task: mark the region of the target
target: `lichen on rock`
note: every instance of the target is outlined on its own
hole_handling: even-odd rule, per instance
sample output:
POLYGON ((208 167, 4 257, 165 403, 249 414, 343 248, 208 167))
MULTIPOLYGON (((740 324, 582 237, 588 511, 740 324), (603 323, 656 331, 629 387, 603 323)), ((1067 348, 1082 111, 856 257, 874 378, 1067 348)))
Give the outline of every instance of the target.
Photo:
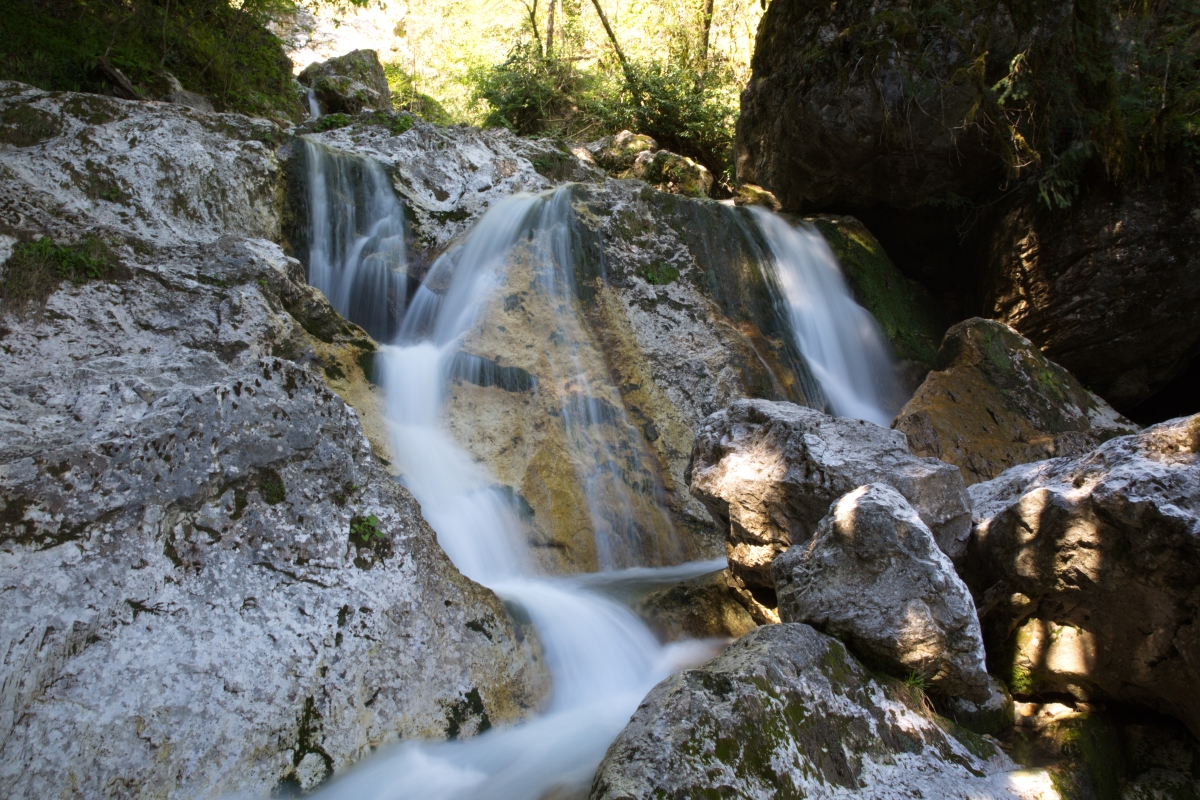
POLYGON ((941 796, 1058 798, 1045 772, 1028 772, 1015 779, 1016 766, 992 744, 910 705, 912 698, 901 685, 873 678, 837 641, 799 623, 764 626, 744 636, 717 658, 664 680, 650 692, 607 753, 591 786, 591 800, 685 797, 805 798, 837 793, 853 797, 941 796))

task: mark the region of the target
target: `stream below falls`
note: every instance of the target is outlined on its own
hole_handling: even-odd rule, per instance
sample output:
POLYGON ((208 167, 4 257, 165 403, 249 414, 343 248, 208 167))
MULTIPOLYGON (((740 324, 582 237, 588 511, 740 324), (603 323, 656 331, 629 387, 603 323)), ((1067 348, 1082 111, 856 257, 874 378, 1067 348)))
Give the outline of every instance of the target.
MULTIPOLYGON (((421 285, 410 293, 405 263, 403 210, 379 164, 307 142, 308 280, 324 292, 338 311, 384 343, 376 357, 395 465, 455 566, 527 616, 537 634, 552 681, 552 693, 542 713, 527 722, 456 742, 404 742, 374 755, 322 788, 320 797, 365 800, 480 798, 535 800, 556 792, 584 792, 604 754, 649 689, 675 670, 715 654, 722 642, 690 641, 662 645, 619 597, 721 569, 725 559, 679 563, 682 551, 670 516, 646 481, 630 480, 645 447, 604 370, 589 362, 597 351, 578 310, 570 186, 546 194, 513 196, 489 208, 464 239, 434 262, 421 285), (461 344, 517 262, 546 294, 567 349, 533 390, 551 394, 568 455, 561 468, 574 471, 587 507, 600 574, 558 576, 541 574, 532 557, 520 510, 446 427, 443 412, 451 377, 473 366, 462 359, 461 344)), ((887 425, 893 377, 889 349, 874 319, 853 301, 830 250, 815 231, 794 228, 778 216, 756 209, 745 216, 771 252, 761 268, 829 411, 887 425)))

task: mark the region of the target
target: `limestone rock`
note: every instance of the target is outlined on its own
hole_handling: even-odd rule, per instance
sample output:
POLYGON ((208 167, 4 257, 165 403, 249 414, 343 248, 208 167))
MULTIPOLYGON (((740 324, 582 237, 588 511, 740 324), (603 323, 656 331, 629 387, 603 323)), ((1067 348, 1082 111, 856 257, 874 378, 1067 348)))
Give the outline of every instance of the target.
POLYGON ((592 784, 591 800, 724 796, 750 798, 845 796, 868 798, 969 796, 975 798, 1058 798, 1045 772, 1020 772, 993 744, 967 733, 955 739, 926 714, 910 709, 904 687, 872 679, 839 642, 803 624, 784 624, 759 628, 743 637, 714 660, 666 679, 651 691, 607 753, 592 784))
POLYGON ((1199 415, 1156 425, 1136 435, 1114 438, 1087 455, 1014 467, 993 480, 970 487, 976 521, 967 557, 960 567, 977 600, 993 673, 1002 676, 1017 695, 1056 692, 1144 705, 1182 720, 1195 732, 1200 731, 1200 698, 1194 690, 1200 677, 1200 634, 1194 619, 1200 588, 1200 419, 1199 415))
POLYGON ((638 154, 630 171, 630 176, 646 181, 660 190, 695 198, 707 197, 712 189, 713 177, 707 168, 689 158, 664 150, 653 153, 643 152, 638 154))
POLYGON ((391 95, 387 80, 375 50, 361 49, 325 61, 311 64, 300 73, 298 80, 313 90, 322 112, 326 114, 337 113, 356 114, 365 109, 391 111, 391 95))
POLYGON ((623 173, 631 169, 637 156, 645 152, 653 153, 659 150, 657 141, 643 134, 635 134, 626 129, 617 134, 589 143, 585 147, 600 167, 613 174, 623 173))
POLYGON ((82 795, 99 795, 116 782, 153 797, 214 796, 236 791, 264 794, 280 782, 320 780, 395 738, 478 730, 525 713, 547 687, 534 642, 515 626, 496 596, 460 576, 440 549, 412 497, 388 476, 365 437, 357 414, 328 388, 309 333, 284 308, 285 296, 303 273, 270 243, 227 239, 215 247, 179 246, 168 251, 122 250, 132 278, 59 289, 41 316, 6 319, 0 430, 0 589, 7 601, 0 629, 0 785, 6 798, 44 797, 69 784, 82 795), (486 713, 458 719, 481 703, 486 713))
POLYGON ((953 559, 962 552, 970 529, 970 507, 959 469, 932 459, 918 458, 909 452, 902 434, 866 422, 832 417, 815 410, 782 402, 742 399, 704 420, 697 433, 688 474, 691 489, 727 533, 726 549, 731 569, 750 587, 774 589, 770 563, 789 546, 806 544, 835 499, 866 483, 883 482, 895 488, 913 507, 932 532, 940 548, 953 559))
POLYGON ((957 324, 948 331, 938 354, 937 366, 898 415, 892 427, 905 433, 914 454, 935 457, 959 467, 968 485, 991 479, 1014 465, 1057 457, 1080 456, 1110 438, 1135 432, 1139 427, 1116 413, 1106 402, 1083 387, 1071 374, 1042 355, 1031 343, 1003 323, 976 318, 957 324))
MULTIPOLYGON (((1194 211, 1200 204, 1200 188, 1182 166, 1170 174, 1121 189, 1105 186, 1094 188, 1065 211, 1048 212, 1034 196, 1013 204, 997 223, 985 247, 987 297, 984 303, 985 314, 1012 326, 1099 395, 1126 412, 1183 373, 1200 352, 1200 231, 1194 211)), ((1193 402, 1188 411, 1200 410, 1193 402)))
MULTIPOLYGON (((739 181, 758 184, 772 191, 788 211, 836 209, 845 214, 881 205, 910 209, 949 192, 970 197, 996 180, 1001 164, 989 151, 981 128, 960 124, 976 97, 972 85, 953 76, 976 60, 971 46, 978 35, 969 18, 939 17, 940 26, 930 33, 937 46, 911 46, 928 41, 882 31, 893 18, 911 25, 912 14, 903 2, 819 4, 798 0, 772 1, 760 23, 752 64, 752 76, 742 96, 734 158, 739 181)), ((988 29, 999 52, 1005 37, 1003 13, 988 29)))
POLYGON ((791 547, 774 560, 773 570, 782 621, 806 623, 843 641, 860 658, 896 674, 918 673, 936 693, 984 703, 990 694, 981 632, 971 595, 917 513, 895 488, 878 482, 858 488, 837 500, 818 526, 810 544, 791 547))
POLYGON ((687 638, 729 637, 737 638, 757 627, 756 623, 731 591, 725 569, 713 573, 681 582, 669 588, 654 592, 642 599, 635 609, 662 641, 671 641, 687 638))
POLYGON ((119 230, 125 235, 159 245, 213 241, 224 235, 275 240, 280 237, 285 178, 273 151, 284 136, 275 124, 232 114, 207 114, 180 105, 126 101, 89 94, 49 93, 17 83, 0 81, 0 151, 5 169, 0 170, 3 224, 9 234, 18 229, 52 233, 73 238, 83 229, 119 230))
POLYGON ((279 237, 283 176, 273 151, 281 131, 268 123, 156 103, 137 103, 2 84, 0 88, 0 252, 7 260, 16 243, 47 235, 64 244, 88 234, 104 240, 121 265, 112 279, 58 285, 42 309, 5 317, 0 369, 0 582, 0 795, 16 798, 121 793, 160 799, 307 789, 397 737, 467 735, 527 714, 549 689, 537 646, 492 593, 464 579, 441 552, 414 499, 385 472, 386 444, 369 375, 375 344, 304 283, 303 267, 262 237, 279 237))

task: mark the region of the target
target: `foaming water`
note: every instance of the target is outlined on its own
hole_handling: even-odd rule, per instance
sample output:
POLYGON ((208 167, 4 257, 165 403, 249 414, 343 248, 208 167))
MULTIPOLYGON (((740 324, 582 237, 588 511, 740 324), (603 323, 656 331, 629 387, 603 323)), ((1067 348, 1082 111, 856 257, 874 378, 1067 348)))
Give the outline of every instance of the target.
POLYGON ((751 211, 769 247, 773 259, 763 267, 770 270, 780 302, 787 314, 796 344, 835 415, 866 420, 887 427, 895 414, 896 378, 890 347, 875 318, 855 302, 845 282, 835 257, 820 233, 807 227, 795 228, 776 214, 753 207, 751 211))
POLYGON ((363 327, 375 340, 388 341, 395 333, 404 310, 407 288, 404 215, 387 175, 378 162, 345 154, 302 138, 305 153, 308 214, 308 282, 323 292, 338 312, 363 327))

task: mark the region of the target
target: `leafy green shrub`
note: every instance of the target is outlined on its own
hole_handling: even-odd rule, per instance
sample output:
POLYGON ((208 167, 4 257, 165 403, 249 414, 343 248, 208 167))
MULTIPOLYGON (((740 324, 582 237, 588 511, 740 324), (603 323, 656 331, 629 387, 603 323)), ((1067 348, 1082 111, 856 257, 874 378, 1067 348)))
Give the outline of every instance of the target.
POLYGON ((74 245, 58 245, 49 237, 17 245, 3 266, 3 272, 0 276, 0 294, 5 312, 22 312, 31 306, 40 307, 65 279, 76 285, 93 280, 124 277, 125 270, 105 242, 95 235, 89 235, 74 245))
POLYGON ((579 70, 571 61, 543 57, 535 46, 525 43, 514 48, 504 62, 472 71, 477 97, 491 108, 484 120, 486 126, 503 126, 523 135, 553 135, 571 139, 593 139, 627 129, 652 136, 663 147, 701 162, 715 175, 728 174, 740 91, 731 74, 717 62, 702 74, 687 61, 629 63, 632 87, 621 69, 601 65, 593 71, 579 70))
POLYGON ((417 89, 413 78, 399 64, 389 63, 383 65, 391 93, 393 108, 398 111, 405 111, 433 124, 440 125, 451 125, 454 120, 438 100, 427 94, 421 92, 417 89))
POLYGON ((286 0, 245 0, 235 6, 228 0, 177 0, 168 4, 151 0, 8 0, 0 17, 0 79, 17 80, 49 90, 91 92, 123 96, 128 94, 106 67, 113 67, 129 79, 138 98, 154 99, 170 92, 164 72, 173 74, 186 89, 208 96, 218 110, 302 120, 304 111, 294 91, 291 66, 280 41, 264 27, 271 17, 290 7, 286 0))

